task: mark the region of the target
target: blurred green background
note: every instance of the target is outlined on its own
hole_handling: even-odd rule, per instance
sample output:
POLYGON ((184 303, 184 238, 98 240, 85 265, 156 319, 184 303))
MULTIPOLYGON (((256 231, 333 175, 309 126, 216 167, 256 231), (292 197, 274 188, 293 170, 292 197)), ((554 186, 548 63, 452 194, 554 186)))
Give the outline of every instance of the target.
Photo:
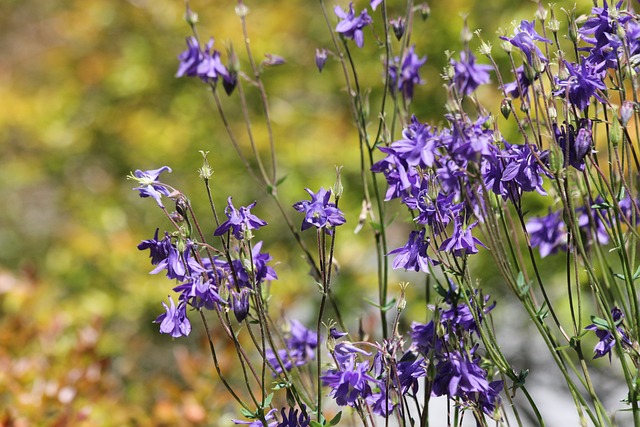
MULTIPOLYGON (((231 194, 237 207, 259 200, 254 212, 272 224, 258 234, 274 257, 280 280, 273 287, 280 299, 272 307, 276 313, 283 306, 302 316, 306 306, 293 303, 295 295, 316 295, 304 263, 292 245, 274 205, 247 176, 225 134, 209 92, 198 80, 176 79, 177 58, 190 31, 183 19, 184 3, 177 0, 51 0, 5 0, 0 3, 0 191, 3 197, 0 212, 0 425, 223 425, 238 415, 215 378, 196 319, 192 336, 178 341, 159 335, 153 322, 172 286, 161 276, 149 276, 148 254, 137 251, 137 244, 168 224, 152 200, 139 198, 125 178, 130 171, 168 165, 175 171, 163 178, 189 195, 197 211, 206 219, 206 197, 196 171, 202 162, 198 150, 208 150, 214 171, 214 198, 221 211, 231 194)), ((347 211, 348 229, 337 250, 341 271, 339 293, 375 321, 375 313, 359 297, 376 291, 368 288, 375 271, 367 233, 352 238, 360 207, 357 140, 346 106, 339 66, 330 60, 322 75, 314 68, 315 47, 329 47, 330 40, 317 2, 298 0, 249 0, 249 31, 254 55, 260 60, 267 52, 283 56, 288 63, 267 70, 264 79, 270 97, 280 176, 288 176, 278 192, 286 206, 306 197, 303 188, 329 187, 334 181, 334 165, 344 165, 346 192, 342 207, 347 211)), ((422 121, 442 121, 444 98, 440 76, 445 63, 444 50, 460 51, 461 13, 467 13, 470 29, 476 29, 499 50, 496 31, 499 25, 511 32, 510 21, 532 17, 535 5, 528 0, 431 1, 431 16, 425 23, 417 18, 412 39, 418 53, 429 57, 421 75, 427 83, 416 89, 414 111, 422 121)), ((192 1, 192 8, 200 15, 200 38, 214 36, 219 50, 232 43, 244 61, 234 1, 192 1)), ((354 52, 364 87, 380 85, 382 51, 366 31, 365 48, 354 52)), ((255 122, 254 132, 262 153, 266 154, 266 135, 257 98, 248 88, 255 122)), ((223 99, 235 129, 243 132, 236 97, 223 99)), ((388 2, 391 18, 403 13, 403 2, 388 2)), ((499 99, 487 89, 487 106, 499 106, 499 99)), ((403 232, 389 246, 404 244, 403 232)), ((222 358, 227 367, 234 361, 230 353, 222 358)), ((211 219, 202 222, 211 233, 211 219)), ((357 1, 358 11, 367 3, 357 1)), ((379 33, 379 14, 374 15, 379 33)))

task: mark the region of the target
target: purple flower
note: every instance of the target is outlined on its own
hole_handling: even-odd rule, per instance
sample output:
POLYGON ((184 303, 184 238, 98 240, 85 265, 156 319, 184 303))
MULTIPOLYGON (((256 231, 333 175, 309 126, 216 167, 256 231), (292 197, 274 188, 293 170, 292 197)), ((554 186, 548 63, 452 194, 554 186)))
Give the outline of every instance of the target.
POLYGON ((199 63, 197 67, 197 74, 203 81, 207 82, 209 81, 216 82, 221 75, 225 80, 230 76, 226 68, 222 63, 220 57, 220 53, 216 50, 213 49, 214 40, 212 37, 207 44, 204 51, 201 54, 199 63))
POLYGON ((276 372, 281 373, 282 369, 277 358, 281 360, 284 367, 287 371, 291 370, 294 366, 302 366, 315 358, 315 351, 318 345, 316 332, 308 329, 297 320, 289 320, 290 330, 285 341, 286 349, 282 349, 278 350, 277 357, 272 349, 267 349, 266 354, 267 359, 274 368, 276 372))
POLYGON ((202 59, 202 55, 198 41, 195 37, 189 37, 186 39, 187 49, 178 56, 180 62, 176 77, 180 77, 185 76, 194 77, 198 75, 198 68, 202 59))
POLYGON ((228 271, 230 286, 235 288, 236 284, 235 281, 237 278, 237 286, 241 288, 255 288, 254 284, 259 283, 265 280, 270 281, 279 279, 273 267, 266 265, 273 259, 269 254, 260 252, 263 242, 259 242, 252 246, 251 258, 253 265, 249 263, 249 259, 236 259, 232 260, 233 269, 226 265, 228 271))
POLYGON ((451 124, 452 129, 449 138, 447 138, 447 149, 450 154, 452 159, 460 166, 466 168, 466 161, 480 162, 481 158, 492 155, 497 149, 493 143, 493 131, 484 127, 484 124, 489 120, 489 116, 480 116, 474 123, 467 118, 450 115, 445 116, 451 124))
POLYGON ((165 171, 171 172, 171 168, 167 166, 164 166, 158 169, 145 171, 137 170, 128 177, 138 182, 140 186, 133 189, 139 191, 140 198, 151 197, 155 199, 158 205, 162 208, 165 208, 161 201, 162 196, 169 196, 170 193, 166 186, 158 181, 159 175, 165 171))
POLYGON ((319 72, 323 72, 322 71, 325 65, 327 58, 327 50, 323 48, 324 49, 320 49, 316 48, 315 62, 319 72))
POLYGON ((285 407, 281 409, 282 422, 277 423, 277 427, 309 427, 311 421, 309 416, 306 411, 306 407, 303 405, 298 415, 298 409, 290 408, 287 415, 285 407))
POLYGON ((370 7, 371 7, 374 12, 378 6, 382 3, 382 0, 370 0, 370 7))
POLYGON ((489 73, 492 69, 492 67, 488 65, 479 65, 475 63, 476 58, 473 54, 463 51, 460 54, 460 63, 452 59, 451 64, 454 69, 454 73, 453 82, 460 96, 465 96, 471 94, 478 86, 489 82, 489 73))
MULTIPOLYGON (((591 245, 594 241, 601 245, 605 245, 609 243, 609 235, 607 231, 607 222, 598 213, 600 209, 591 208, 589 212, 586 205, 576 209, 576 214, 578 218, 578 223, 580 230, 584 232, 584 236, 586 240, 586 245, 591 245)), ((603 198, 599 197, 594 201, 596 205, 603 202, 603 198)))
POLYGON ((411 336, 413 344, 419 352, 426 356, 428 355, 431 350, 435 350, 438 354, 440 352, 443 344, 441 339, 436 332, 436 326, 433 320, 426 324, 422 324, 414 321, 411 326, 411 336))
POLYGON ((156 229, 154 237, 152 239, 144 240, 137 246, 139 250, 143 250, 150 249, 150 256, 152 265, 157 265, 164 260, 169 256, 169 248, 171 245, 169 234, 165 232, 165 236, 162 240, 158 240, 158 235, 159 229, 156 229))
POLYGON ((166 312, 157 317, 154 323, 160 323, 160 332, 164 334, 170 334, 174 339, 182 336, 188 336, 191 330, 191 326, 186 314, 186 305, 183 301, 179 302, 177 308, 171 297, 169 297, 170 305, 169 307, 163 302, 162 304, 165 308, 166 312))
POLYGON ((587 119, 580 119, 578 125, 578 130, 576 131, 573 125, 568 125, 566 131, 564 126, 559 128, 555 122, 553 125, 555 139, 561 148, 564 158, 564 167, 570 165, 581 171, 584 170, 585 165, 584 160, 587 155, 591 152, 592 142, 592 131, 591 120, 587 119))
POLYGON ((193 307, 198 308, 204 307, 208 310, 215 310, 221 305, 225 305, 227 304, 218 293, 218 287, 215 282, 211 277, 206 278, 202 275, 196 275, 192 279, 173 288, 174 291, 180 293, 180 300, 183 300, 193 307))
MULTIPOLYGON (((404 162, 409 166, 418 166, 422 168, 427 168, 433 166, 435 159, 437 149, 440 145, 440 139, 436 129, 427 124, 420 123, 414 114, 411 118, 411 123, 403 130, 401 139, 392 143, 390 147, 392 151, 388 151, 404 162)), ((381 147, 381 151, 388 152, 386 151, 381 147)))
POLYGON ((232 290, 231 294, 233 298, 233 310, 236 320, 240 323, 246 318, 249 312, 250 307, 249 300, 249 291, 247 288, 243 288, 238 292, 232 290))
POLYGON ((487 394, 490 390, 489 384, 486 378, 487 374, 479 365, 479 359, 472 360, 467 356, 456 351, 448 353, 445 359, 441 360, 436 367, 436 375, 433 386, 433 394, 436 396, 448 395, 450 397, 460 397, 467 400, 474 400, 478 395, 487 394))
POLYGON ((560 250, 566 250, 566 231, 564 221, 562 220, 561 211, 555 212, 550 211, 547 216, 537 218, 533 218, 525 225, 531 241, 531 247, 539 247, 540 256, 543 258, 560 250))
POLYGON ((252 235, 249 230, 259 229, 259 228, 268 224, 265 221, 260 219, 251 213, 250 210, 256 205, 256 201, 246 207, 242 207, 238 210, 232 205, 232 197, 228 197, 228 205, 225 211, 228 219, 215 230, 214 236, 219 236, 225 234, 231 229, 234 237, 238 240, 250 239, 252 235))
POLYGON ((399 17, 395 19, 391 19, 389 22, 390 25, 393 30, 395 36, 398 41, 401 40, 404 34, 406 29, 406 25, 405 20, 402 16, 399 17))
POLYGON ((487 247, 471 234, 471 229, 477 225, 477 221, 465 228, 463 225, 463 221, 461 217, 458 217, 454 224, 454 229, 451 237, 443 241, 438 251, 446 251, 457 257, 460 257, 469 254, 474 254, 478 252, 477 244, 485 248, 487 247))
MULTIPOLYGON (((514 98, 518 98, 522 96, 527 94, 528 89, 533 82, 527 77, 527 74, 524 70, 524 66, 519 66, 516 70, 516 80, 512 82, 505 84, 503 87, 504 92, 509 96, 514 98)), ((540 75, 536 74, 534 78, 534 81, 538 79, 540 75)))
POLYGON ((603 81, 605 73, 604 68, 604 64, 596 65, 590 64, 586 61, 582 61, 581 65, 564 62, 569 75, 566 79, 560 79, 556 76, 556 84, 559 88, 553 94, 561 97, 567 94, 569 101, 577 108, 584 111, 589 105, 593 96, 602 103, 608 102, 597 94, 597 90, 606 90, 606 86, 603 81))
POLYGON ((420 68, 426 63, 428 57, 424 56, 421 59, 415 52, 415 46, 411 46, 402 59, 397 56, 394 60, 395 64, 390 64, 389 69, 390 84, 392 92, 396 90, 402 93, 405 99, 410 100, 413 98, 414 86, 425 82, 420 77, 419 72, 420 68))
MULTIPOLYGON (((536 46, 535 41, 539 41, 552 44, 552 41, 541 36, 535 31, 535 21, 528 22, 530 21, 523 20, 515 32, 513 38, 510 38, 502 36, 501 39, 508 41, 514 46, 520 49, 526 56, 528 65, 535 69, 538 67, 534 67, 534 60, 539 61, 545 64, 549 61, 547 59, 543 54, 541 50, 536 46)), ((541 71, 539 68, 535 71, 541 71)))
POLYGON ((344 215, 336 206, 334 203, 330 203, 331 192, 321 188, 316 194, 308 188, 304 190, 312 197, 310 201, 305 200, 297 202, 292 206, 299 212, 305 212, 305 217, 302 223, 301 230, 303 231, 313 226, 317 228, 325 228, 327 232, 331 232, 331 228, 342 225, 346 222, 344 215))
POLYGON ((394 269, 404 268, 406 270, 421 271, 427 273, 430 271, 429 266, 438 264, 438 262, 432 259, 426 254, 431 240, 425 237, 425 229, 423 228, 419 231, 412 231, 407 242, 404 246, 391 251, 386 255, 396 255, 393 264, 394 269))
POLYGON ((463 208, 463 203, 454 203, 455 194, 446 195, 440 192, 434 201, 428 194, 428 190, 423 190, 415 197, 406 197, 403 201, 407 207, 418 212, 418 214, 414 220, 416 223, 430 226, 433 234, 438 234, 442 233, 450 222, 459 216, 463 208))
POLYGON ((593 65, 602 64, 607 68, 617 68, 618 64, 618 52, 622 46, 622 42, 618 36, 618 28, 632 19, 632 15, 625 13, 620 13, 620 8, 623 2, 619 1, 615 7, 615 13, 611 13, 606 1, 604 1, 604 7, 596 7, 592 8, 592 14, 578 31, 582 39, 594 47, 581 50, 589 50, 589 56, 585 59, 593 65))
POLYGON ((341 20, 336 27, 335 31, 341 34, 346 38, 354 40, 356 44, 359 48, 362 48, 364 42, 364 38, 362 29, 373 22, 366 9, 361 12, 359 16, 356 17, 352 2, 349 5, 349 12, 347 13, 338 6, 335 7, 334 12, 341 20))
POLYGON ((546 195, 543 185, 543 175, 552 176, 541 165, 547 165, 549 152, 547 150, 540 152, 535 144, 512 145, 505 142, 505 149, 499 154, 495 156, 488 156, 484 168, 483 176, 486 184, 495 193, 506 199, 518 200, 522 192, 536 191, 542 195, 546 195))
MULTIPOLYGON (((594 331, 599 340, 594 349, 595 354, 594 359, 608 355, 611 362, 611 351, 615 345, 615 338, 609 327, 603 319, 600 319, 600 322, 595 323, 588 326, 584 329, 594 331)), ((621 325, 624 318, 624 315, 620 309, 615 306, 611 311, 612 318, 615 324, 616 330, 623 345, 631 347, 632 343, 621 325)))
POLYGON ((376 382, 368 373, 369 365, 368 361, 356 363, 354 355, 339 368, 327 371, 321 378, 324 384, 332 388, 330 395, 336 402, 340 406, 354 406, 360 397, 364 399, 372 395, 372 391, 369 382, 376 382))

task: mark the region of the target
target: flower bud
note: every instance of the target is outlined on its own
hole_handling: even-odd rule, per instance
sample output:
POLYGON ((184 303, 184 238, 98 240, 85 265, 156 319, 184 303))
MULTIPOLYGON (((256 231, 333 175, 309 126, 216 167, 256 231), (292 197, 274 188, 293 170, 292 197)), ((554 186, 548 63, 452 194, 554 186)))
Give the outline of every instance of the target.
POLYGON ((431 13, 431 10, 429 5, 425 2, 418 6, 418 11, 419 9, 423 21, 426 21, 429 17, 431 13))
POLYGON ((548 105, 548 111, 549 117, 553 123, 554 122, 557 120, 557 110, 555 104, 552 99, 550 99, 548 105))
POLYGON ((341 179, 341 172, 342 166, 336 166, 336 180, 334 185, 332 189, 332 191, 336 200, 340 199, 341 198, 344 191, 344 188, 341 179))
POLYGON ((247 16, 249 12, 249 9, 244 3, 240 2, 235 8, 235 12, 238 17, 243 18, 247 16))
POLYGON ((323 48, 321 49, 316 48, 315 62, 319 72, 322 72, 322 68, 323 69, 327 59, 327 50, 323 48))
POLYGON ((508 98, 504 98, 501 102, 500 110, 504 118, 507 119, 509 118, 511 111, 511 100, 508 98))
POLYGON ((617 147, 621 141, 622 139, 622 128, 621 124, 619 120, 612 120, 612 122, 609 131, 609 137, 613 147, 617 147))
POLYGON ((390 22, 389 22, 394 32, 395 37, 399 41, 403 37, 406 27, 405 21, 403 17, 399 17, 396 19, 391 19, 390 22))
POLYGON ((630 101, 624 101, 621 106, 620 109, 620 120, 623 126, 626 126, 629 121, 633 115, 634 113, 634 103, 630 101))
POLYGON ((238 293, 232 290, 233 300, 233 309, 236 320, 240 323, 246 318, 249 312, 249 294, 247 289, 243 289, 238 293))

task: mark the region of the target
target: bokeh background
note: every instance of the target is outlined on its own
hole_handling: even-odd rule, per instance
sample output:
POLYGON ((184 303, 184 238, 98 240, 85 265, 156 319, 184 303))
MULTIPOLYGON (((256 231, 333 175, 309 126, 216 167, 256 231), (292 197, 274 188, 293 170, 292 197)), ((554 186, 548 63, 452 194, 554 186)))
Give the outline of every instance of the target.
MULTIPOLYGON (((0 4, 0 256, 0 425, 92 426, 127 425, 225 425, 239 416, 214 375, 202 332, 195 319, 192 337, 175 341, 159 334, 153 322, 172 287, 162 276, 151 276, 147 253, 138 252, 135 245, 168 225, 153 201, 138 198, 126 176, 132 170, 170 166, 174 172, 163 178, 188 194, 210 232, 213 226, 207 215, 206 195, 196 173, 201 164, 200 150, 210 151, 215 201, 221 210, 231 194, 237 206, 259 201, 254 212, 272 224, 258 234, 275 260, 280 280, 274 286, 273 313, 287 309, 290 316, 304 318, 313 312, 316 293, 306 265, 295 250, 274 205, 246 174, 226 136, 209 92, 198 80, 176 79, 177 58, 190 31, 183 19, 184 2, 171 0, 3 0, 0 4)), ((330 61, 321 75, 314 65, 315 47, 329 47, 330 40, 317 2, 302 0, 247 0, 251 47, 258 60, 269 53, 285 57, 287 64, 266 70, 264 79, 270 97, 280 176, 288 177, 278 189, 285 206, 307 197, 302 189, 333 185, 336 165, 342 165, 346 191, 343 203, 349 226, 337 249, 341 270, 336 290, 351 313, 362 313, 365 325, 375 329, 375 311, 364 302, 361 295, 374 294, 374 267, 368 230, 353 236, 362 198, 358 188, 358 148, 337 63, 330 61)), ((528 0, 430 1, 431 16, 424 22, 417 18, 412 39, 419 54, 429 56, 421 75, 426 83, 416 89, 414 111, 422 121, 441 122, 445 99, 440 76, 445 62, 444 50, 461 50, 462 13, 467 15, 470 29, 482 29, 482 36, 499 50, 496 30, 516 20, 532 18, 535 5, 528 0)), ((204 39, 213 36, 220 51, 232 43, 244 59, 234 1, 193 1, 191 6, 200 16, 199 34, 204 39)), ((365 48, 355 53, 364 87, 379 85, 382 79, 381 50, 367 31, 365 48)), ((266 154, 266 132, 255 93, 249 93, 260 152, 266 154)), ((426 312, 418 285, 412 292, 409 320, 426 312)), ((224 99, 235 130, 243 130, 236 98, 224 99)), ((489 88, 480 93, 496 114, 500 98, 489 88)), ((499 296, 499 281, 488 270, 478 273, 499 296)), ((392 234, 390 246, 404 244, 405 229, 400 220, 398 236, 392 234)), ((391 1, 390 17, 401 15, 404 5, 391 1)), ((223 355, 224 368, 232 368, 232 352, 223 355)), ((590 1, 582 1, 579 10, 588 13, 590 1)), ((346 1, 328 1, 328 5, 346 6, 346 1)), ((572 7, 573 2, 559 1, 558 6, 572 7)), ((347 322, 354 327, 358 320, 355 316, 347 322)), ((357 1, 358 10, 367 2, 357 1)))

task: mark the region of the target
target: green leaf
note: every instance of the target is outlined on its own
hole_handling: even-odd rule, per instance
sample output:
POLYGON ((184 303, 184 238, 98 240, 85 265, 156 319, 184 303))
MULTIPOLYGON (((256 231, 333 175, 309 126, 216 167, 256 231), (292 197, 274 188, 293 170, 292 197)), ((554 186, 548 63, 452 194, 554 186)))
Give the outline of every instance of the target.
POLYGON ((255 414, 244 408, 240 408, 240 412, 247 418, 251 419, 255 419, 256 418, 255 414))
POLYGON ((593 315, 590 318, 592 323, 596 325, 599 329, 605 330, 609 330, 610 329, 607 320, 604 319, 593 315))
POLYGON ((394 298, 385 305, 384 307, 366 298, 363 298, 367 303, 375 307, 380 309, 384 312, 388 311, 394 307, 396 303, 396 299, 394 298))
POLYGON ((342 411, 340 411, 332 418, 328 424, 328 426, 333 426, 337 425, 340 421, 342 413, 342 411))
POLYGON ((278 179, 275 185, 277 188, 280 185, 287 179, 288 175, 284 175, 284 176, 278 179))
POLYGON ((265 399, 262 405, 263 408, 268 407, 270 404, 274 395, 274 393, 270 393, 265 399))

